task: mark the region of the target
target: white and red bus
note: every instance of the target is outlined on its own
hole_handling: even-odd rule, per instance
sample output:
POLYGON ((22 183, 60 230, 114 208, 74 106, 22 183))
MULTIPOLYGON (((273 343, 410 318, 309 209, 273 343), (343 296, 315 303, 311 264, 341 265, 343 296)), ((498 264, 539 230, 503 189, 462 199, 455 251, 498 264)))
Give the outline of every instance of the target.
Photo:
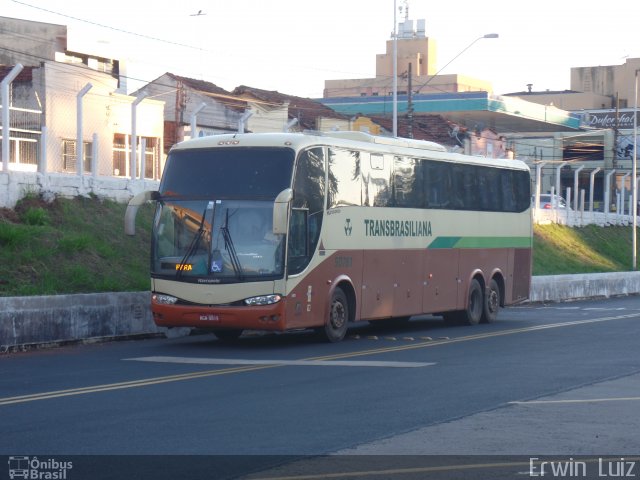
POLYGON ((158 326, 209 329, 222 339, 235 339, 245 330, 269 330, 318 329, 329 341, 341 341, 350 323, 362 320, 403 319, 422 314, 439 314, 449 321, 470 324, 494 321, 500 308, 528 298, 531 273, 532 232, 529 167, 517 160, 499 160, 448 153, 444 147, 431 142, 372 136, 358 132, 323 133, 281 133, 217 135, 190 140, 174 146, 169 153, 158 192, 144 192, 130 200, 125 221, 126 232, 133 235, 137 208, 149 199, 157 203, 152 235, 151 282, 153 319, 158 326))

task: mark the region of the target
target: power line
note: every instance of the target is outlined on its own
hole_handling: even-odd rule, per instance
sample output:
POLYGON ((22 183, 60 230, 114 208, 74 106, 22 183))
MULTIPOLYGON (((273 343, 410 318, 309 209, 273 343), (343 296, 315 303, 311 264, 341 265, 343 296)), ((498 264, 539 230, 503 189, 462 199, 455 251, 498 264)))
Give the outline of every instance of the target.
MULTIPOLYGON (((208 92, 197 92, 199 93, 214 97, 218 97, 220 103, 225 104, 225 99, 237 102, 237 101, 251 103, 261 103, 265 105, 277 106, 281 105, 277 101, 271 102, 252 99, 247 99, 240 97, 236 97, 231 94, 226 95, 216 94, 212 94, 208 92)), ((28 53, 4 48, 4 50, 25 55, 42 60, 48 61, 49 59, 41 57, 28 53)), ((537 146, 537 144, 526 142, 517 142, 519 145, 532 147, 537 146)), ((124 78, 138 81, 145 82, 146 80, 120 75, 121 78, 124 78)), ((76 66, 80 68, 87 68, 83 65, 76 65, 62 62, 62 64, 70 66, 76 66)), ((302 111, 307 110, 307 108, 303 106, 296 106, 297 110, 302 111)), ((590 132, 578 134, 574 136, 586 135, 585 136, 593 134, 590 132)), ((434 86, 434 89, 444 92, 448 92, 447 91, 434 86)), ((47 41, 44 39, 33 36, 32 39, 47 41)), ((383 81, 389 81, 388 77, 384 76, 383 81)), ((22 34, 22 38, 30 38, 30 37, 22 34)), ((23 3, 16 0, 11 0, 17 3, 23 3)), ((510 141, 515 143, 515 139, 509 139, 510 141)), ((75 93, 68 89, 69 94, 75 93)), ((511 131, 515 134, 515 129, 511 131)), ((147 37, 152 39, 154 37, 147 37)), ((583 146, 587 145, 585 142, 583 146)), ((54 64, 59 62, 53 62, 54 64)), ((370 79, 373 81, 376 79, 370 79)))
POLYGON ((11 0, 12 2, 38 10, 71 19, 103 28, 150 40, 196 50, 202 51, 202 48, 177 42, 172 41, 146 35, 99 23, 89 20, 76 17, 51 10, 36 6, 17 0, 11 0))

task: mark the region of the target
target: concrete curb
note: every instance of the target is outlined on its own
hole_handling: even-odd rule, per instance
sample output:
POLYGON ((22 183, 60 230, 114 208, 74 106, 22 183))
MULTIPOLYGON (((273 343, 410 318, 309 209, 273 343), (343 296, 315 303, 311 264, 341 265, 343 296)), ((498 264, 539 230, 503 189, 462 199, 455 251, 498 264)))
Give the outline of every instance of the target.
MULTIPOLYGON (((0 352, 19 350, 29 347, 78 342, 93 342, 144 336, 167 334, 167 329, 158 327, 153 322, 150 310, 150 292, 110 293, 22 297, 0 297, 0 352)), ((592 298, 640 294, 640 272, 616 272, 610 273, 571 275, 533 276, 529 302, 556 302, 592 298)), ((187 329, 179 329, 183 335, 187 329)))

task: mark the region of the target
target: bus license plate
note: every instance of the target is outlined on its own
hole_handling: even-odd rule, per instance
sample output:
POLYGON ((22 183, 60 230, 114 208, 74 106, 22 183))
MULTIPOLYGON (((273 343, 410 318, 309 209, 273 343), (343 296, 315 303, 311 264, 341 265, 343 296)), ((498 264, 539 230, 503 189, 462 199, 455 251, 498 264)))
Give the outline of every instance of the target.
POLYGON ((215 314, 200 314, 200 321, 212 321, 216 322, 220 320, 219 316, 215 314))

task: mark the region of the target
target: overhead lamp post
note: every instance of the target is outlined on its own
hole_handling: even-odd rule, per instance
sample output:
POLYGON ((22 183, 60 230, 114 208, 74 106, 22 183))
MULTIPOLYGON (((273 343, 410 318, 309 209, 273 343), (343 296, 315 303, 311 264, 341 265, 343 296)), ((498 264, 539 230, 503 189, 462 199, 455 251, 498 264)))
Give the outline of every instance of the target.
POLYGON ((398 1, 394 0, 394 14, 393 43, 393 78, 392 82, 393 100, 393 122, 392 127, 393 137, 397 137, 398 124, 397 113, 397 44, 397 20, 396 16, 397 10, 397 2, 398 1))
POLYGON ((419 93, 421 89, 428 85, 433 79, 455 60, 459 57, 480 40, 485 39, 490 39, 499 38, 499 34, 495 33, 490 33, 479 37, 474 40, 462 50, 440 69, 432 76, 422 85, 416 90, 416 93, 419 93))
POLYGON ((637 127, 638 105, 638 77, 639 69, 635 69, 635 88, 634 117, 634 143, 632 167, 632 189, 633 193, 632 220, 632 268, 635 272, 637 268, 637 235, 636 231, 637 225, 637 201, 638 187, 636 178, 637 174, 637 127))

